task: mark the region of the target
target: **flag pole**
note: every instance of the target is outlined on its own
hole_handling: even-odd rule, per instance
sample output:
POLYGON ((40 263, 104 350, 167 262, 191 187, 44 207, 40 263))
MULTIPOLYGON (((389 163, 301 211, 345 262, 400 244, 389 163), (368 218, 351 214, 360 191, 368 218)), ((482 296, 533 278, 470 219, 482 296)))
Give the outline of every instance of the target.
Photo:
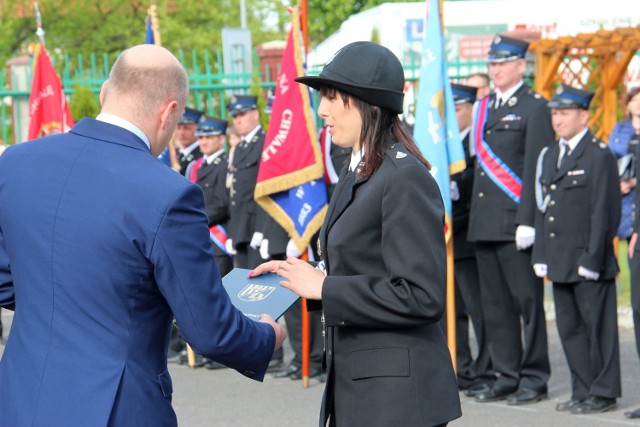
MULTIPOLYGON (((309 369, 310 362, 309 345, 310 341, 309 320, 309 316, 306 298, 301 298, 301 325, 302 331, 301 336, 302 378, 303 388, 309 388, 309 369)), ((308 51, 308 7, 307 0, 300 0, 301 4, 300 9, 300 21, 303 38, 303 49, 305 53, 305 58, 308 51)), ((308 254, 303 254, 302 259, 308 259, 308 254)))
MULTIPOLYGON (((457 372, 457 355, 456 332, 455 293, 455 288, 453 238, 453 227, 451 227, 451 232, 449 240, 446 245, 447 253, 447 274, 446 297, 446 317, 448 346, 450 351, 454 372, 457 372)), ((443 39, 444 41, 444 21, 443 0, 439 0, 440 25, 443 39)))
MULTIPOLYGON (((151 22, 151 27, 153 34, 153 40, 155 45, 161 46, 161 40, 158 22, 157 19, 157 8, 155 0, 151 0, 150 5, 147 12, 151 22)), ((174 146, 174 142, 175 132, 168 144, 168 149, 170 158, 171 168, 178 171, 180 170, 180 165, 177 159, 176 152, 174 146)), ((196 362, 196 357, 195 353, 189 344, 186 342, 187 358, 187 363, 190 368, 195 368, 196 362)))
POLYGON ((37 2, 34 2, 35 14, 37 27, 36 34, 40 42, 44 47, 45 44, 45 32, 42 27, 42 20, 38 4, 37 2))
MULTIPOLYGON (((161 38, 157 16, 157 8, 155 0, 151 0, 150 5, 147 12, 149 18, 151 22, 151 28, 153 35, 153 40, 155 45, 161 46, 161 38)), ((168 148, 170 163, 170 167, 176 171, 180 171, 181 167, 176 154, 174 138, 175 138, 175 132, 168 144, 168 148)), ((195 362, 195 354, 194 356, 194 364, 195 362)))

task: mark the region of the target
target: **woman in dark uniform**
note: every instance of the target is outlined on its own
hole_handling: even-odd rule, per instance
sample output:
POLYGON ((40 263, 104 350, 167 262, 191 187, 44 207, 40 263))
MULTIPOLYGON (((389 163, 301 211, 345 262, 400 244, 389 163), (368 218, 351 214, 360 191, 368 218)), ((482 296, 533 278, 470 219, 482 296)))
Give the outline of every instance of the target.
POLYGON ((438 322, 445 308, 446 254, 443 227, 443 204, 437 184, 430 174, 428 164, 403 126, 398 115, 402 112, 404 75, 400 62, 389 50, 372 42, 356 42, 342 48, 324 68, 319 76, 296 78, 300 82, 320 91, 321 100, 317 111, 328 126, 335 145, 354 148, 350 164, 343 169, 319 236, 325 272, 295 258, 265 263, 254 270, 253 275, 274 271, 284 279, 282 285, 303 297, 321 302, 326 329, 326 354, 328 377, 320 418, 320 426, 440 426, 460 416, 460 403, 450 355, 438 322))

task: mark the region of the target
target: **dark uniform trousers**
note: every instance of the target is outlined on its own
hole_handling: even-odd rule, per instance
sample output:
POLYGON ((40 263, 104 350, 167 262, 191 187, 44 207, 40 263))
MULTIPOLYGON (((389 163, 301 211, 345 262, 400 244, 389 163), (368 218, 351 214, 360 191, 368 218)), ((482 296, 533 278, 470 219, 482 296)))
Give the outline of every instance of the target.
MULTIPOLYGON (((469 131, 462 140, 467 168, 463 171, 451 176, 451 181, 456 183, 458 191, 458 199, 452 201, 452 210, 455 292, 455 302, 457 373, 459 388, 463 389, 472 385, 475 380, 491 383, 493 378, 490 358, 485 333, 485 324, 482 313, 480 287, 475 251, 475 244, 467 241, 469 214, 473 184, 473 160, 469 154, 469 131), (478 350, 477 356, 474 360, 469 343, 469 319, 474 329, 478 350)), ((442 317, 443 331, 447 332, 446 315, 442 317)))
POLYGON ((553 290, 558 331, 571 373, 572 399, 582 400, 591 395, 610 398, 620 397, 621 393, 620 376, 620 360, 618 334, 616 293, 614 279, 599 282, 585 281, 574 283, 553 283, 553 290))
POLYGON ((547 382, 550 375, 545 317, 543 307, 543 291, 542 280, 536 277, 531 266, 531 250, 518 251, 515 244, 515 232, 518 225, 534 226, 535 202, 534 188, 536 163, 540 152, 544 146, 554 139, 554 133, 546 100, 523 84, 501 107, 495 108, 495 96, 491 95, 486 123, 479 132, 494 155, 521 179, 522 184, 519 202, 514 201, 499 187, 481 167, 479 159, 475 168, 473 192, 469 224, 468 240, 476 243, 476 255, 480 278, 482 307, 493 368, 499 375, 495 386, 503 388, 528 388, 543 393, 547 391, 547 382))
POLYGON ((481 293, 482 307, 491 359, 494 369, 501 374, 496 382, 496 387, 522 387, 545 392, 550 370, 547 349, 546 321, 543 306, 543 280, 536 277, 531 267, 531 250, 518 251, 514 242, 478 242, 476 248, 476 257, 479 267, 479 275, 482 286, 481 293))
POLYGON ((561 157, 558 144, 553 144, 541 157, 539 175, 540 193, 544 196, 540 202, 544 212, 539 211, 536 216, 536 241, 533 253, 533 262, 547 265, 547 276, 553 283, 557 326, 571 374, 572 399, 583 399, 591 395, 615 399, 621 395, 620 361, 618 337, 616 295, 614 281, 618 269, 612 243, 620 222, 621 203, 617 167, 614 157, 606 145, 587 132, 570 154, 561 157), (598 280, 587 280, 577 274, 580 266, 599 274, 598 280))
POLYGON ((640 358, 640 254, 639 256, 640 250, 636 249, 634 256, 631 261, 631 303, 635 334, 635 339, 637 352, 640 358))

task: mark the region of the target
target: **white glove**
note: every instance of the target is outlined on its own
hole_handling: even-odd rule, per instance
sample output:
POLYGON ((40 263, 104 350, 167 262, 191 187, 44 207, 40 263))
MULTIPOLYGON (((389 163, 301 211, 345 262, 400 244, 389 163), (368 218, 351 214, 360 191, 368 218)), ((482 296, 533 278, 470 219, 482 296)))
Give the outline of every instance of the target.
POLYGON ((226 251, 232 255, 238 254, 237 253, 237 252, 234 248, 232 239, 228 238, 225 243, 225 245, 226 251))
POLYGON ((453 201, 457 201, 460 199, 460 195, 458 187, 456 181, 450 181, 450 196, 453 201))
POLYGON ((589 280, 597 281, 599 278, 599 273, 590 270, 579 265, 578 270, 578 275, 589 280))
POLYGON ((257 250, 260 248, 262 242, 264 237, 263 233, 258 232, 254 232, 251 241, 249 245, 252 249, 257 250))
POLYGON ((290 239, 287 244, 286 251, 286 256, 289 257, 293 257, 298 258, 301 254, 298 249, 293 239, 290 239))
POLYGON ((262 259, 266 260, 270 257, 268 249, 269 249, 269 243, 268 239, 263 239, 265 240, 262 240, 259 248, 259 252, 262 259))
POLYGON ((519 225, 516 229, 515 238, 515 242, 518 250, 524 250, 528 248, 534 244, 535 236, 535 229, 532 227, 524 225, 519 225))
POLYGON ((537 264, 533 264, 533 268, 535 273, 537 277, 544 278, 547 274, 547 264, 535 263, 537 264))

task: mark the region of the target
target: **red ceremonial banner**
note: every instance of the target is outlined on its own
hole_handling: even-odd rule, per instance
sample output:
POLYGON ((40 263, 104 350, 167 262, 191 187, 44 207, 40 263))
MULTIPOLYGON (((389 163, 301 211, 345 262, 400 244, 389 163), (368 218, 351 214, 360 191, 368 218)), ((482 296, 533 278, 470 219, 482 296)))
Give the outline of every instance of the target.
POLYGON ((67 132, 74 124, 63 90, 61 82, 53 67, 46 49, 42 44, 38 44, 35 51, 33 65, 33 75, 32 86, 29 101, 29 119, 28 140, 52 134, 67 132))
POLYGON ((292 8, 292 26, 282 58, 280 72, 277 79, 272 111, 261 159, 254 196, 257 203, 286 230, 301 252, 305 252, 311 238, 320 227, 327 209, 326 190, 323 179, 324 169, 322 155, 317 137, 308 88, 294 81, 295 77, 304 76, 303 55, 298 9, 292 8))

